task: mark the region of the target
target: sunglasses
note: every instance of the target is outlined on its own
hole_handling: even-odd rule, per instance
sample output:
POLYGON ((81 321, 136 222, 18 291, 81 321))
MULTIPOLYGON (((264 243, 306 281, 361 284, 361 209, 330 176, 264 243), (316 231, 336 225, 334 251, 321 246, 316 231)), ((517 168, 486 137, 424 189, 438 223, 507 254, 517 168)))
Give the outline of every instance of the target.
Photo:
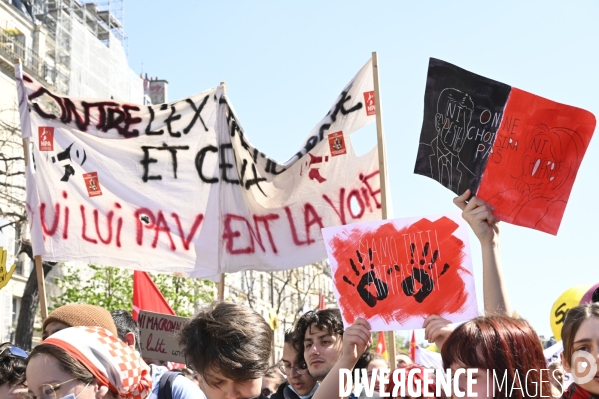
POLYGON ((28 354, 22 349, 18 347, 10 345, 6 347, 0 351, 0 359, 2 359, 8 356, 12 356, 24 359, 28 359, 28 354))

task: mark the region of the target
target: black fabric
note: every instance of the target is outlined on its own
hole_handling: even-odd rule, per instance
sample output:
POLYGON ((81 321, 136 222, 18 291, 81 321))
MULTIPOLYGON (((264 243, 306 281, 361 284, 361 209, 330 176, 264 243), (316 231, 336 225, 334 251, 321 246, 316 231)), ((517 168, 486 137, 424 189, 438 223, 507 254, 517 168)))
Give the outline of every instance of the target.
POLYGON ((157 398, 160 399, 173 399, 172 394, 172 388, 174 380, 179 376, 184 374, 180 372, 175 372, 167 371, 161 376, 159 384, 159 388, 157 398))

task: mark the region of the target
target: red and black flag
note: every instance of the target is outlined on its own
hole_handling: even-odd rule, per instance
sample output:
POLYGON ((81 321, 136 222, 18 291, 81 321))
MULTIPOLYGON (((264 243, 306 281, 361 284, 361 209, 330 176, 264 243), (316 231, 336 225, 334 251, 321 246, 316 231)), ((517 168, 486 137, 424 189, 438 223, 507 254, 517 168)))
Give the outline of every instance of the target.
POLYGON ((594 115, 586 110, 558 103, 470 72, 438 59, 430 58, 424 103, 424 117, 414 173, 432 178, 459 195, 469 188, 479 197, 495 207, 494 213, 500 220, 553 234, 557 234, 575 178, 595 128, 596 122, 594 115))

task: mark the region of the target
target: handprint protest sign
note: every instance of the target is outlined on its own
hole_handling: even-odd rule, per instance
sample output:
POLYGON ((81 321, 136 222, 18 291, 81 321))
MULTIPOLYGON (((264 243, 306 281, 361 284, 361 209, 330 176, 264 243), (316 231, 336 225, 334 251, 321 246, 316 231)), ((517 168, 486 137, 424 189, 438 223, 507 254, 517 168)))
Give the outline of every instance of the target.
POLYGON ((454 322, 463 321, 477 316, 478 312, 468 238, 468 227, 458 213, 438 216, 377 221, 326 228, 322 231, 331 266, 335 294, 346 328, 358 317, 368 320, 373 330, 382 331, 421 328, 424 320, 429 315, 436 314, 454 322))
POLYGON ((424 102, 423 121, 414 173, 432 178, 459 195, 468 189, 495 207, 494 215, 504 221, 556 235, 579 168, 594 131, 596 122, 594 115, 586 110, 555 102, 470 72, 441 60, 430 58, 424 102))

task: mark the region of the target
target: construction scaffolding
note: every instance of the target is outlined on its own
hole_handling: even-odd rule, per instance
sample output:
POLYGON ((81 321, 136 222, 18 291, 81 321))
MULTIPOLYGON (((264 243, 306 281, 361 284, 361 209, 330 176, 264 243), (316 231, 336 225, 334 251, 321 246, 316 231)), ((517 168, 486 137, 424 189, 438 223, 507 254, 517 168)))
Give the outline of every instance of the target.
POLYGON ((35 0, 27 2, 12 0, 12 4, 31 20, 41 24, 48 33, 45 48, 45 54, 36 54, 29 58, 44 61, 36 63, 53 72, 45 81, 51 84, 56 92, 74 97, 107 98, 138 103, 143 103, 143 80, 129 68, 125 47, 126 39, 124 31, 124 0, 102 0, 98 2, 83 3, 77 0, 35 0))

